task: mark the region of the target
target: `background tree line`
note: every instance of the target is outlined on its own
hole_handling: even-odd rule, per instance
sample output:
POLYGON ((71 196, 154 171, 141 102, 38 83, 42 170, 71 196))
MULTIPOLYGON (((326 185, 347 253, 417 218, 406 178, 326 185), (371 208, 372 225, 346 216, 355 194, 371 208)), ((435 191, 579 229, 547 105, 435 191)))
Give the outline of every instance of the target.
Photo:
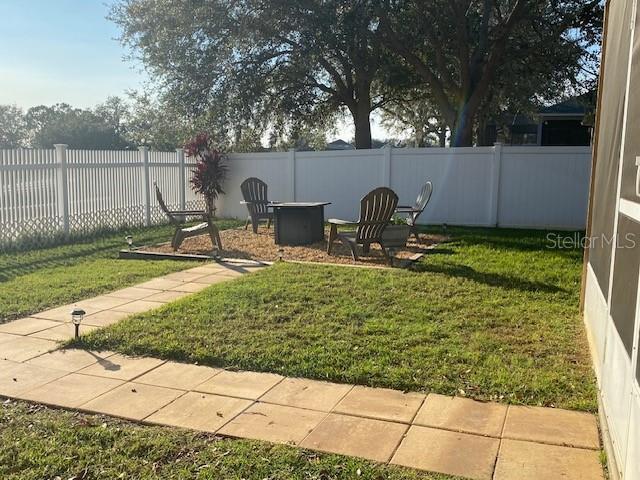
POLYGON ((130 149, 146 146, 159 150, 170 150, 182 145, 187 137, 194 132, 196 127, 183 120, 179 113, 171 111, 169 105, 139 93, 131 93, 128 98, 110 97, 103 103, 88 109, 75 108, 62 102, 51 106, 39 105, 25 111, 16 105, 0 105, 0 148, 52 148, 55 143, 64 143, 75 149, 130 149))

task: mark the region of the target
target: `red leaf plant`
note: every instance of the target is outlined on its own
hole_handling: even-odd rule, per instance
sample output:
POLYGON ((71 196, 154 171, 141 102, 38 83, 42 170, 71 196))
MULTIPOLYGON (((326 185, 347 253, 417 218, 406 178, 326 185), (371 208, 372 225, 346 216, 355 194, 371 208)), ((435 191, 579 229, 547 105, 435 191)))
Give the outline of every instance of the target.
POLYGON ((222 186, 228 174, 227 156, 223 153, 215 148, 211 139, 206 133, 201 133, 184 145, 185 154, 196 159, 196 168, 192 171, 193 175, 191 181, 192 187, 195 192, 202 194, 205 200, 208 214, 213 217, 215 213, 215 201, 220 195, 225 193, 222 186))

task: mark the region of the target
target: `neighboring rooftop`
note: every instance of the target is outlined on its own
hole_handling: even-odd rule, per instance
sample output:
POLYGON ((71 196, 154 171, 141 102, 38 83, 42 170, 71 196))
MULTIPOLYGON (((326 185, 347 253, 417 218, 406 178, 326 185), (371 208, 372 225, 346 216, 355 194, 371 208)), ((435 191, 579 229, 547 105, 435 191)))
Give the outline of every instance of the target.
POLYGON ((326 150, 333 150, 331 151, 340 150, 352 150, 356 148, 351 144, 341 139, 339 139, 332 142, 329 142, 326 147, 326 150))
POLYGON ((543 116, 548 115, 585 115, 594 109, 596 91, 594 90, 579 96, 573 97, 561 102, 540 109, 539 114, 543 116))

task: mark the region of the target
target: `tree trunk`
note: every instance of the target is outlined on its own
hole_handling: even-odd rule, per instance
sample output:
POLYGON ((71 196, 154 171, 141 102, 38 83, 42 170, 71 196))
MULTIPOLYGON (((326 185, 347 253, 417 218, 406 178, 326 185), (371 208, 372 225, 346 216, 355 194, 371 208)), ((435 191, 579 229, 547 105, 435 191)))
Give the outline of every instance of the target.
POLYGON ((487 122, 485 116, 481 115, 478 121, 476 132, 476 146, 488 146, 487 122))
POLYGON ((351 111, 353 117, 355 130, 355 149, 368 149, 372 148, 371 128, 370 121, 370 104, 361 101, 356 107, 356 109, 351 111))
POLYGON ((468 147, 473 146, 473 123, 475 111, 471 112, 468 104, 464 104, 458 116, 458 119, 455 126, 452 130, 452 134, 450 144, 451 147, 468 147))
POLYGON ((446 125, 441 125, 440 124, 438 136, 439 134, 439 146, 443 148, 446 147, 446 137, 447 129, 446 125))

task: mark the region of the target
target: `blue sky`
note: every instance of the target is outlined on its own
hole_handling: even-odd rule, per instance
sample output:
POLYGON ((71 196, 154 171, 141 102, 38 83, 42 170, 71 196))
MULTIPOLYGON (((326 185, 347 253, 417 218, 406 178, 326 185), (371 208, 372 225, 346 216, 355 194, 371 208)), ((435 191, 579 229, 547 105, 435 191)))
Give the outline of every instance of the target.
POLYGON ((14 104, 26 108, 36 105, 64 102, 80 107, 88 107, 104 101, 108 95, 122 95, 125 90, 139 88, 146 77, 139 67, 122 58, 125 51, 116 39, 119 33, 117 26, 105 18, 113 1, 97 0, 0 0, 0 104, 14 104))

